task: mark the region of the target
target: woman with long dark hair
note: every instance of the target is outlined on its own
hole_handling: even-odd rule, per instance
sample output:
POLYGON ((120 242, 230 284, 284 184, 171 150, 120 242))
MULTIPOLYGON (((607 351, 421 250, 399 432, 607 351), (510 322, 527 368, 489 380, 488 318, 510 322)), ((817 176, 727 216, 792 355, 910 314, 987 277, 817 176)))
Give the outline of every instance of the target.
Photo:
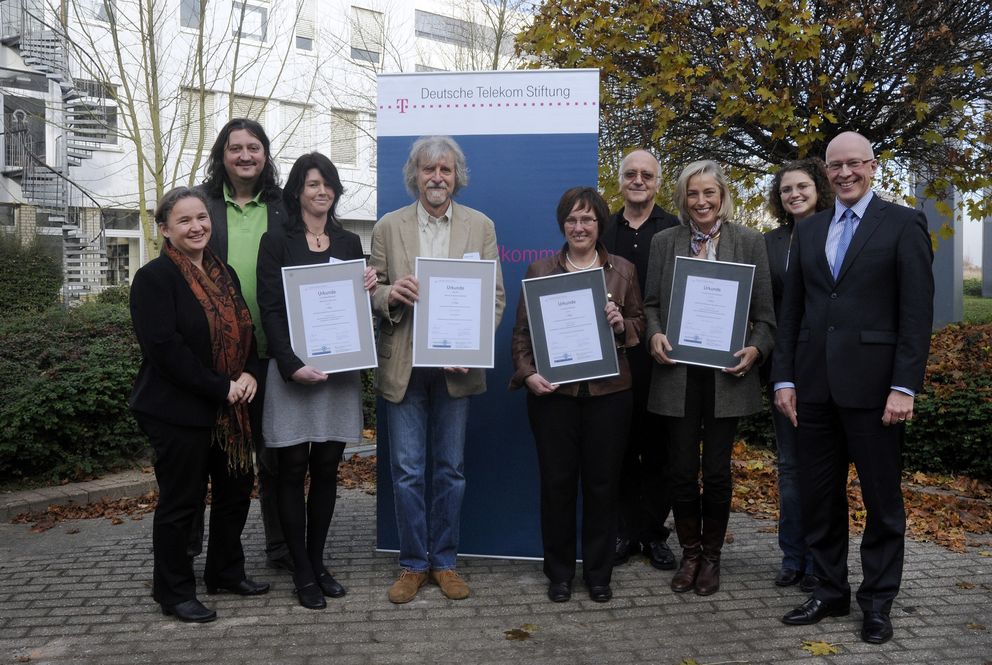
MULTIPOLYGON (((294 565, 293 576, 299 603, 310 610, 326 608, 326 597, 339 598, 347 593, 328 571, 322 558, 335 505, 337 468, 346 444, 360 442, 362 425, 361 382, 358 370, 327 375, 302 361, 291 348, 281 268, 364 258, 359 236, 343 229, 334 213, 344 189, 334 164, 319 152, 301 156, 293 166, 283 189, 284 204, 290 216, 285 231, 266 233, 261 240, 258 264, 258 300, 270 356, 276 361, 269 368, 263 416, 265 445, 278 452, 277 498, 280 518, 294 565), (310 471, 309 493, 305 498, 305 478, 310 471)), ((375 270, 366 268, 365 287, 370 290, 375 284, 375 270)))

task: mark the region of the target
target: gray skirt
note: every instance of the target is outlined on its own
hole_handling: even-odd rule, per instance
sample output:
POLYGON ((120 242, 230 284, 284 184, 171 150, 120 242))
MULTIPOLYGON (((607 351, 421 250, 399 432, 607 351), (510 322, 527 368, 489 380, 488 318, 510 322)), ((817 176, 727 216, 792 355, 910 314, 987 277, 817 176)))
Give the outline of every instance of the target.
POLYGON ((277 363, 273 360, 268 363, 265 399, 263 407, 263 436, 266 447, 277 448, 308 442, 324 442, 331 441, 354 443, 361 441, 362 418, 360 373, 356 371, 329 374, 327 381, 317 384, 303 384, 284 380, 278 370, 277 363))

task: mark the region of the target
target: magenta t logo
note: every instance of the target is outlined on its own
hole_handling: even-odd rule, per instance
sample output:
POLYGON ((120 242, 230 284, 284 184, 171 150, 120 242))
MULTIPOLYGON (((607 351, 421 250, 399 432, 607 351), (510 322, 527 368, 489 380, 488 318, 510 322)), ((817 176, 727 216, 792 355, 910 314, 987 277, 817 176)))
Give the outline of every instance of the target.
POLYGON ((401 114, 405 112, 408 105, 408 98, 400 98, 395 101, 397 101, 397 105, 401 114))

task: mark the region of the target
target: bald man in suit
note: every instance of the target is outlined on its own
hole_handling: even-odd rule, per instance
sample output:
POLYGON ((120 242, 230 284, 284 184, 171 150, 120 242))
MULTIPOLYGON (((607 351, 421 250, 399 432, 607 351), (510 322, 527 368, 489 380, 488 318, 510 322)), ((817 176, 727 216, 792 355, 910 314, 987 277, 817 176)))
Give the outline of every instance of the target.
POLYGON ((905 421, 912 419, 915 394, 922 388, 931 334, 933 303, 932 248, 924 214, 883 200, 870 189, 878 164, 869 141, 859 134, 846 131, 830 141, 826 151, 828 174, 836 192, 835 205, 800 223, 787 275, 771 376, 775 391, 775 406, 798 427, 799 459, 803 515, 807 542, 822 576, 820 585, 809 599, 781 619, 788 625, 811 625, 826 617, 849 614, 847 469, 853 458, 868 515, 860 553, 864 577, 855 597, 863 613, 861 637, 866 643, 881 644, 893 637, 889 613, 900 586, 904 553, 905 515, 901 491, 901 453, 905 421))

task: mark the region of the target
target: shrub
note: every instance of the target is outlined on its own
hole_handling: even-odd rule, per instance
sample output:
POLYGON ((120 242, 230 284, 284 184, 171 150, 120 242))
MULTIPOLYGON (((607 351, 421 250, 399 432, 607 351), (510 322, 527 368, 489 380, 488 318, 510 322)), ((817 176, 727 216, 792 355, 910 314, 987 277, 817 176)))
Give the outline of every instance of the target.
POLYGON ((375 369, 368 369, 362 371, 361 375, 362 379, 362 397, 363 427, 366 429, 375 429, 376 425, 376 404, 377 396, 374 387, 375 369))
POLYGON ((904 457, 908 468, 929 471, 964 473, 982 480, 992 480, 992 324, 976 325, 950 325, 934 334, 928 362, 926 384, 914 403, 914 420, 908 425, 904 457))
POLYGON ((963 295, 967 296, 982 297, 982 280, 978 278, 965 278, 963 281, 963 295))
POLYGON ((56 303, 62 283, 62 268, 60 259, 36 240, 27 245, 22 245, 17 237, 6 235, 0 235, 0 316, 5 318, 28 312, 38 312, 56 303))
POLYGON ((129 286, 125 284, 107 288, 99 292, 95 298, 95 302, 103 304, 113 304, 120 305, 126 308, 129 306, 129 286))
POLYGON ((0 323, 0 481, 29 477, 48 480, 81 478, 117 467, 143 454, 147 448, 126 403, 141 359, 126 306, 90 302, 69 310, 54 307, 38 314, 11 317, 0 323))

